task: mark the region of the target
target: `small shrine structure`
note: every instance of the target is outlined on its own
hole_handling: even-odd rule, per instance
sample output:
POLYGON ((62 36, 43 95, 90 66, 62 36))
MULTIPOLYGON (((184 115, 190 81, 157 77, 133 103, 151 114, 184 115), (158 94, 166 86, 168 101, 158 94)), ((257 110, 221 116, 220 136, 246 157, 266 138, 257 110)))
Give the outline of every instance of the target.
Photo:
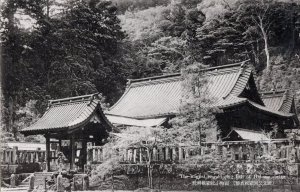
POLYGON ((76 168, 82 171, 87 161, 87 144, 100 146, 104 144, 109 132, 114 129, 113 125, 106 118, 102 110, 98 94, 91 94, 82 96, 65 98, 56 100, 50 100, 48 108, 42 117, 36 122, 29 127, 28 127, 20 131, 26 136, 31 135, 44 135, 46 140, 46 157, 47 171, 51 171, 50 161, 58 157, 51 156, 50 147, 59 148, 56 150, 63 153, 71 170, 76 168))

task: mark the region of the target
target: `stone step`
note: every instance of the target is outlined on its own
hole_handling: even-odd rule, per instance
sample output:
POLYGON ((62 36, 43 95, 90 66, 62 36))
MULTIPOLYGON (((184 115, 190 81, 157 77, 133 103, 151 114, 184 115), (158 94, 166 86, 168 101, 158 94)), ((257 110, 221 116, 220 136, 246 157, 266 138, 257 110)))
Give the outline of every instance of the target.
POLYGON ((1 192, 11 192, 18 191, 16 192, 27 191, 28 189, 28 187, 16 187, 14 188, 1 188, 1 192))
POLYGON ((20 184, 20 185, 17 186, 20 187, 29 187, 29 184, 25 185, 24 184, 20 184))
POLYGON ((44 181, 45 177, 47 179, 51 179, 51 177, 53 173, 54 172, 36 172, 34 173, 35 177, 34 187, 35 185, 35 187, 39 186, 43 186, 44 185, 44 181))

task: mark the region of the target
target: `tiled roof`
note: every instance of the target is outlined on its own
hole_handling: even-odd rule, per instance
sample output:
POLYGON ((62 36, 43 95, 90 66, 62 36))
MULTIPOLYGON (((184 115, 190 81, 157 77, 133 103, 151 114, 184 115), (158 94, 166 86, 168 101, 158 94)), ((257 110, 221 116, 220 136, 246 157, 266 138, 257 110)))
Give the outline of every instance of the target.
MULTIPOLYGON (((182 90, 182 78, 181 74, 171 74, 173 75, 140 79, 136 80, 131 80, 129 86, 123 95, 115 105, 111 107, 107 114, 135 118, 147 118, 168 115, 177 113, 180 106, 180 103, 183 95, 182 90)), ((228 104, 226 99, 228 96, 231 103, 240 102, 240 98, 235 97, 241 94, 245 87, 251 74, 252 69, 246 66, 242 62, 237 64, 234 64, 206 69, 205 73, 208 81, 208 90, 209 94, 212 98, 216 99, 220 106, 228 104)))
MULTIPOLYGON (((116 104, 111 107, 106 113, 110 115, 140 119, 163 117, 177 114, 180 106, 183 93, 182 85, 183 77, 179 73, 177 74, 167 75, 134 80, 130 80, 126 91, 116 104)), ((240 63, 205 69, 205 73, 208 81, 208 91, 210 96, 215 99, 215 106, 222 108, 226 108, 246 103, 251 106, 257 108, 258 110, 280 116, 289 117, 293 115, 286 111, 278 111, 273 108, 265 107, 256 89, 254 90, 258 96, 255 102, 250 98, 243 96, 244 91, 247 87, 250 80, 253 80, 253 84, 255 85, 254 79, 253 68, 244 62, 240 63)))
POLYGON ((270 138, 269 138, 264 134, 262 132, 250 130, 246 129, 234 128, 232 130, 236 132, 243 140, 253 141, 270 140, 270 138))
POLYGON ((101 112, 100 101, 97 97, 97 94, 91 94, 93 95, 88 95, 76 97, 67 98, 55 100, 50 100, 48 108, 42 117, 36 122, 30 126, 22 130, 21 129, 21 133, 27 134, 32 133, 38 134, 43 133, 54 130, 56 131, 68 129, 74 129, 83 126, 89 122, 98 109, 101 112))
POLYGON ((275 111, 278 111, 286 113, 290 113, 292 109, 293 98, 293 94, 291 94, 291 91, 287 90, 278 90, 280 91, 275 91, 265 92, 261 93, 261 96, 265 105, 266 106, 271 109, 275 111))

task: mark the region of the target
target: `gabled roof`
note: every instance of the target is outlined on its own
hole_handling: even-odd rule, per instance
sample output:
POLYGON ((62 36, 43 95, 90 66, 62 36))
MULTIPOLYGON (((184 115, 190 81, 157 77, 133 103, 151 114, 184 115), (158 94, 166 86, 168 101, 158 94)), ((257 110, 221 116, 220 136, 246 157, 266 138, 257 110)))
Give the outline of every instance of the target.
POLYGON ((50 100, 48 108, 42 117, 36 122, 30 126, 22 130, 21 129, 21 133, 26 134, 43 134, 48 133, 52 131, 65 131, 65 130, 69 131, 74 130, 78 128, 81 128, 91 121, 97 121, 100 115, 108 129, 112 128, 112 126, 106 118, 102 111, 99 98, 98 98, 97 94, 92 94, 90 95, 86 95, 77 97, 73 97, 55 100, 50 100))
MULTIPOLYGON (((143 119, 164 116, 177 114, 181 101, 183 95, 182 90, 182 81, 183 79, 180 73, 176 74, 154 77, 132 80, 129 81, 129 85, 123 95, 116 104, 111 107, 107 114, 132 118, 143 119)), ((253 79, 253 71, 252 67, 244 62, 227 65, 205 69, 205 73, 208 78, 208 89, 210 96, 216 99, 216 106, 221 108, 236 105, 255 98, 255 102, 263 106, 263 103, 258 94, 256 87, 252 88, 257 95, 256 97, 250 98, 242 98, 240 97, 245 91, 249 85, 249 81, 253 79)), ((255 85, 255 82, 251 83, 255 85)))
MULTIPOLYGON (((106 113, 111 116, 115 116, 133 119, 150 119, 175 115, 178 113, 183 95, 182 88, 182 84, 183 78, 180 73, 168 75, 132 80, 129 80, 127 89, 123 95, 106 113)), ((286 99, 280 107, 280 111, 276 108, 264 103, 260 95, 257 90, 254 77, 255 75, 253 67, 244 62, 234 64, 219 66, 205 69, 205 74, 208 78, 208 91, 211 97, 215 99, 215 106, 221 109, 231 108, 240 105, 247 105, 257 110, 257 111, 280 117, 288 118, 295 117, 295 113, 287 109, 290 104, 290 99, 286 99)))
MULTIPOLYGON (((232 128, 232 131, 236 132, 238 134, 241 139, 249 141, 267 141, 271 139, 267 137, 263 132, 257 131, 246 129, 236 128, 232 128)), ((229 133, 229 134, 230 135, 232 132, 229 133)))
POLYGON ((295 112, 293 108, 294 97, 290 90, 277 90, 276 91, 264 92, 261 93, 261 96, 265 105, 266 106, 271 109, 273 110, 282 112, 287 113, 291 113, 295 112))

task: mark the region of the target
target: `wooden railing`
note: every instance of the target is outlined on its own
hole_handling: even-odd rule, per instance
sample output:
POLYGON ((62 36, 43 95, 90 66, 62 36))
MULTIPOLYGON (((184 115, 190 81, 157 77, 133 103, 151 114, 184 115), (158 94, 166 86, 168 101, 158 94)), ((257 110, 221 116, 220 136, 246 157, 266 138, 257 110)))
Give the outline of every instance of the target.
MULTIPOLYGON (((263 156, 267 156, 272 157, 276 159, 286 160, 290 162, 300 162, 300 140, 276 139, 278 140, 272 140, 255 142, 251 141, 232 141, 213 143, 203 143, 203 146, 201 148, 196 145, 192 146, 188 146, 178 145, 157 147, 152 149, 151 156, 151 162, 164 162, 169 163, 174 162, 179 163, 185 160, 189 157, 198 154, 208 154, 213 151, 222 158, 231 160, 240 161, 259 161, 263 156)), ((147 149, 145 148, 129 148, 127 149, 119 150, 122 154, 124 163, 144 163, 148 160, 147 149)), ((88 148, 88 162, 96 164, 101 163, 105 160, 106 155, 103 146, 92 146, 88 148)))

